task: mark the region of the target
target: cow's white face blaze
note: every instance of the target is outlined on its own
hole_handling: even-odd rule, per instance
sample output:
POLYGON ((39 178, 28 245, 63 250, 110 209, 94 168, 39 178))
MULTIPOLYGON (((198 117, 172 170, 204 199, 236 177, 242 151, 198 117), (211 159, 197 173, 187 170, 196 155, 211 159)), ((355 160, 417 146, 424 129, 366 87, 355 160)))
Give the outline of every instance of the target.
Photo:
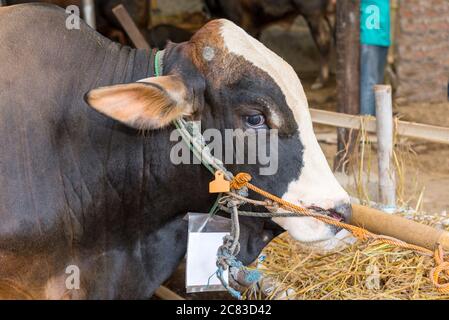
MULTIPOLYGON (((318 143, 314 133, 306 97, 300 81, 292 67, 281 58, 233 23, 226 20, 222 20, 221 34, 225 47, 230 52, 245 59, 268 74, 279 87, 285 96, 286 101, 294 116, 298 128, 300 140, 304 147, 303 154, 303 167, 299 177, 292 177, 292 181, 288 185, 287 191, 281 196, 285 200, 308 207, 315 206, 325 209, 333 209, 343 205, 347 207, 350 201, 348 195, 336 180, 318 143)), ((287 230, 296 239, 303 242, 315 242, 322 241, 332 238, 335 233, 335 229, 313 218, 303 217, 299 218, 274 218, 273 220, 287 230)))

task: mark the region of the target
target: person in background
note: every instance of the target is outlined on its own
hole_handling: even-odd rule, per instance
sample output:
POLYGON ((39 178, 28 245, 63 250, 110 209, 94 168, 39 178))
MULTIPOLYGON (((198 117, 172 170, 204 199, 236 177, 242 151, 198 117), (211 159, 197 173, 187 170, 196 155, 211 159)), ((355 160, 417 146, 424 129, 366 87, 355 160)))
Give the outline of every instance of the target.
POLYGON ((384 72, 387 61, 388 50, 391 43, 390 34, 390 0, 361 0, 360 7, 360 21, 361 29, 360 40, 361 44, 360 61, 360 113, 364 115, 371 115, 375 116, 375 98, 373 90, 374 85, 383 83, 384 77, 384 72))

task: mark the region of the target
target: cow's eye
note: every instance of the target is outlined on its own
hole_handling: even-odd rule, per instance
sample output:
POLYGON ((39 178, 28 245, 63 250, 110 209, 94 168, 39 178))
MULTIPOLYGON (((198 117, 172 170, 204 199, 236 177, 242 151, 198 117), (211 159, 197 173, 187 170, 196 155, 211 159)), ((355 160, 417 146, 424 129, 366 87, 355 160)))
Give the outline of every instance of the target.
POLYGON ((263 114, 258 114, 256 115, 245 116, 245 122, 247 126, 251 128, 258 129, 266 128, 266 120, 263 114))

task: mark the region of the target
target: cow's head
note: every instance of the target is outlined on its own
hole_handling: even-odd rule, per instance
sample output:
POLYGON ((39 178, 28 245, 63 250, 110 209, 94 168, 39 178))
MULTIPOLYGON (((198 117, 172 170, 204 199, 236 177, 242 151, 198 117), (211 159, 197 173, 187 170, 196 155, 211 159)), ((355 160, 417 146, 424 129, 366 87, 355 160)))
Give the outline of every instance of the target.
MULTIPOLYGON (((315 137, 305 95, 300 81, 295 72, 286 62, 240 28, 228 20, 216 20, 209 23, 197 32, 189 42, 168 45, 163 56, 163 76, 145 79, 140 82, 100 88, 91 91, 87 96, 88 103, 95 109, 108 116, 138 129, 157 129, 170 126, 171 121, 180 117, 202 121, 202 128, 230 128, 253 129, 257 132, 266 133, 266 129, 277 129, 279 133, 278 152, 278 170, 274 175, 260 176, 256 165, 232 165, 227 167, 233 172, 245 171, 251 173, 255 184, 296 204, 329 210, 347 220, 350 215, 349 196, 338 183, 333 175, 315 137)), ((297 218, 278 218, 272 219, 285 229, 296 239, 303 242, 322 242, 333 237, 338 230, 312 218, 301 217, 297 218)))

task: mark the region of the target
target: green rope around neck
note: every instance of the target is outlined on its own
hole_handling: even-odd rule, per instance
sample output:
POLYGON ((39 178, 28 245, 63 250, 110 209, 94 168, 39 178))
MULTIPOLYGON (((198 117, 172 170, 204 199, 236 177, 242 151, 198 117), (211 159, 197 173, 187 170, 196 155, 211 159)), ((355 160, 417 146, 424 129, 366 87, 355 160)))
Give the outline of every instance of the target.
POLYGON ((162 55, 162 51, 157 51, 155 55, 154 62, 154 66, 155 76, 158 77, 162 75, 162 68, 160 58, 161 53, 162 55))

